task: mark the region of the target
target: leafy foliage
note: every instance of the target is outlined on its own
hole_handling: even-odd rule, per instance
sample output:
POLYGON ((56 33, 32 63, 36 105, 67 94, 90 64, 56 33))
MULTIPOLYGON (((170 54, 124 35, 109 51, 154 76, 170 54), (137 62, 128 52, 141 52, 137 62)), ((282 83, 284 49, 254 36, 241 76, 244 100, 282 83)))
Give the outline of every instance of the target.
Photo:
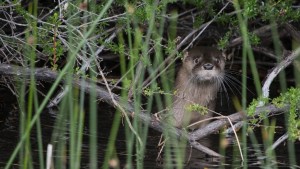
POLYGON ((272 103, 277 106, 280 107, 282 107, 286 105, 289 105, 288 118, 288 130, 290 138, 294 140, 295 139, 299 139, 300 137, 300 114, 299 110, 300 106, 300 88, 291 88, 285 93, 280 93, 282 94, 278 97, 272 100, 272 103))
POLYGON ((197 112, 202 115, 203 115, 207 114, 209 110, 204 106, 197 104, 190 104, 186 106, 185 109, 190 112, 197 112))
POLYGON ((253 99, 251 103, 249 105, 247 109, 247 115, 251 117, 254 117, 255 115, 255 111, 257 107, 261 102, 266 103, 268 103, 269 99, 268 98, 260 97, 257 99, 253 99))
MULTIPOLYGON (((288 130, 290 138, 293 140, 300 138, 300 114, 299 110, 300 106, 300 88, 290 88, 287 92, 283 93, 280 94, 280 96, 271 100, 271 103, 275 105, 276 107, 281 108, 285 107, 285 106, 289 105, 289 110, 285 113, 288 113, 288 130)), ((251 117, 255 117, 255 111, 257 107, 261 102, 266 103, 267 103, 269 99, 267 98, 262 98, 262 97, 258 99, 253 99, 247 109, 247 115, 251 117)), ((253 125, 267 118, 267 116, 266 116, 268 112, 264 112, 266 113, 260 113, 258 117, 250 119, 250 123, 253 125)))

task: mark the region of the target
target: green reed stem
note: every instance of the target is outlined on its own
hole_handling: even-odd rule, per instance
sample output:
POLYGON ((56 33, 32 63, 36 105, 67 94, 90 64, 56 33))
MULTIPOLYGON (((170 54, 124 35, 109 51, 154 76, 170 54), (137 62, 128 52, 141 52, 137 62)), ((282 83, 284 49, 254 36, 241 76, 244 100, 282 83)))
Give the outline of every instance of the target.
MULTIPOLYGON (((282 60, 284 59, 282 48, 283 46, 284 48, 283 44, 280 43, 281 41, 279 37, 279 34, 276 25, 274 16, 271 16, 270 21, 271 19, 271 24, 273 25, 271 28, 273 42, 275 50, 275 53, 277 57, 277 61, 278 63, 282 60)), ((288 145, 289 161, 289 165, 292 166, 296 165, 295 148, 294 142, 290 140, 288 140, 287 145, 288 145)), ((281 92, 285 92, 287 89, 287 85, 286 74, 284 70, 282 70, 279 74, 279 81, 281 89, 281 92)), ((285 113, 285 123, 287 127, 288 125, 289 113, 285 113)), ((295 76, 296 80, 298 75, 299 77, 299 74, 295 73, 295 76)), ((297 69, 297 66, 294 68, 297 69)), ((298 58, 299 60, 299 57, 298 58)))
POLYGON ((109 0, 105 5, 93 24, 92 24, 90 29, 89 30, 84 36, 82 40, 78 43, 77 48, 73 51, 74 52, 70 51, 69 63, 68 61, 65 66, 58 75, 56 79, 43 100, 39 106, 38 110, 37 111, 30 122, 28 126, 22 134, 19 142, 14 150, 5 167, 5 169, 9 169, 11 166, 17 154, 20 150, 23 143, 29 135, 32 127, 33 127, 36 121, 39 117, 41 113, 50 99, 50 98, 65 75, 65 74, 68 70, 73 68, 73 62, 75 59, 77 54, 81 48, 85 43, 87 38, 93 32, 96 27, 98 22, 103 16, 110 6, 113 1, 114 0, 109 0))
MULTIPOLYGON (((129 70, 129 72, 126 77, 127 81, 133 83, 134 79, 134 70, 132 69, 133 63, 133 61, 132 61, 135 56, 132 55, 132 44, 133 42, 132 37, 132 33, 130 23, 129 16, 127 16, 126 29, 128 33, 127 38, 128 42, 127 46, 128 45, 130 55, 130 59, 128 64, 128 66, 126 62, 125 64, 129 70)), ((132 164, 133 148, 134 140, 134 135, 129 127, 127 123, 125 125, 126 149, 127 153, 128 154, 126 160, 126 164, 128 168, 132 168, 133 167, 132 164)), ((125 100, 128 96, 128 93, 122 93, 122 96, 125 100)), ((134 87, 129 84, 125 84, 124 82, 123 88, 129 88, 129 86, 134 87)), ((124 75, 123 72, 122 75, 124 75)), ((123 44, 124 45, 125 47, 125 44, 123 44)), ((134 125, 133 127, 135 127, 134 125)))
MULTIPOLYGON (((242 106, 243 110, 246 110, 247 106, 247 55, 245 47, 244 49, 243 47, 242 65, 242 106)), ((249 166, 247 166, 248 162, 247 149, 248 146, 247 135, 248 124, 246 123, 244 123, 242 131, 243 153, 244 163, 243 168, 245 169, 249 166)))
MULTIPOLYGON (((253 130, 252 130, 248 132, 248 134, 252 143, 251 145, 253 146, 255 153, 256 157, 262 157, 264 156, 262 152, 261 153, 261 149, 260 145, 261 145, 257 140, 255 133, 254 134, 253 130)), ((259 162, 260 162, 260 166, 266 166, 264 159, 258 158, 259 162)))
POLYGON ((77 157, 76 162, 77 163, 75 167, 77 168, 81 168, 80 163, 81 165, 81 157, 82 147, 83 131, 84 127, 85 113, 83 109, 84 107, 85 94, 85 90, 83 89, 80 90, 80 94, 79 115, 78 125, 77 144, 76 153, 77 157))
MULTIPOLYGON (((109 167, 109 161, 113 158, 113 154, 115 151, 115 147, 117 135, 118 133, 121 120, 121 112, 118 110, 116 110, 116 112, 114 116, 113 123, 110 132, 109 141, 105 153, 106 151, 102 167, 104 169, 108 169, 109 167)), ((125 44, 123 35, 119 31, 118 36, 119 47, 120 63, 121 75, 124 76, 126 76, 127 71, 126 73, 127 68, 126 61, 124 46, 125 44)), ((121 96, 126 98, 127 96, 127 92, 126 94, 125 90, 121 90, 121 96)), ((125 86, 128 85, 125 80, 125 82, 122 83, 124 87, 125 86)))
MULTIPOLYGON (((278 31, 276 27, 275 19, 272 16, 271 18, 271 22, 272 26, 271 29, 273 42, 275 50, 275 53, 277 57, 277 61, 278 63, 282 61, 284 56, 283 55, 282 48, 282 44, 280 44, 280 41, 278 31)), ((287 89, 286 78, 285 72, 283 69, 279 74, 279 81, 282 93, 283 91, 284 93, 287 89)))
MULTIPOLYGON (((66 168, 65 159, 67 158, 66 155, 66 151, 67 147, 66 143, 66 139, 65 139, 67 131, 67 126, 66 121, 68 121, 67 100, 68 102, 67 97, 64 97, 61 102, 59 112, 54 112, 57 113, 57 117, 54 126, 55 126, 54 129, 52 133, 51 143, 56 150, 55 156, 59 157, 60 158, 55 158, 55 168, 57 168, 61 169, 66 168)), ((68 87, 64 89, 67 90, 67 93, 69 88, 68 87)))
MULTIPOLYGON (((297 162, 296 157, 295 146, 294 141, 293 141, 289 139, 287 141, 288 150, 289 164, 291 166, 296 166, 297 162)), ((286 126, 288 126, 289 120, 289 113, 284 113, 285 121, 286 126)))
MULTIPOLYGON (((123 53, 120 55, 121 71, 122 77, 125 77, 125 79, 122 83, 123 89, 128 89, 130 85, 131 82, 132 84, 134 79, 133 76, 133 71, 134 71, 133 67, 129 66, 132 64, 132 61, 127 64, 125 59, 124 50, 120 50, 120 53, 123 53)), ((126 147, 126 151, 128 155, 127 154, 126 163, 127 167, 131 168, 132 166, 133 147, 133 143, 134 135, 131 131, 131 129, 129 128, 127 123, 125 123, 125 127, 126 147)), ((132 54, 132 40, 130 26, 128 22, 130 21, 127 21, 127 26, 126 28, 129 33, 128 34, 128 40, 129 52, 132 54)), ((119 44, 122 44, 119 46, 123 46, 127 45, 124 43, 123 35, 119 35, 119 40, 120 38, 119 44)), ((127 99, 128 95, 128 93, 124 90, 122 90, 121 93, 122 98, 127 99)), ((132 55, 130 57, 134 57, 132 55)))
MULTIPOLYGON (((89 111, 89 144, 90 168, 93 169, 97 169, 98 167, 97 161, 98 157, 97 153, 98 151, 97 141, 98 142, 97 136, 98 138, 97 117, 97 104, 96 93, 95 88, 96 90, 96 84, 94 83, 90 84, 95 87, 92 87, 91 92, 89 98, 89 106, 90 110, 89 111)), ((92 78, 96 76, 92 73, 90 73, 92 78)))
POLYGON ((274 138, 276 125, 276 121, 274 120, 271 121, 271 125, 269 122, 269 119, 264 119, 264 125, 265 127, 261 129, 266 133, 262 133, 266 136, 267 136, 266 140, 264 137, 263 141, 264 143, 265 153, 267 158, 266 159, 266 165, 271 167, 272 165, 272 168, 276 169, 278 168, 277 165, 273 165, 273 163, 276 159, 276 155, 274 149, 273 150, 272 145, 274 142, 274 138))
POLYGON ((67 106, 69 120, 69 127, 68 125, 69 131, 69 146, 70 144, 69 150, 70 164, 70 168, 74 168, 75 169, 76 152, 75 147, 76 149, 76 137, 77 139, 76 132, 78 111, 78 107, 76 103, 73 103, 76 101, 73 101, 74 97, 77 101, 78 97, 77 93, 79 91, 75 89, 74 89, 69 85, 70 89, 66 96, 68 101, 66 106, 67 106))
MULTIPOLYGON (((122 114, 117 110, 114 116, 113 123, 110 132, 109 141, 105 153, 106 151, 102 167, 102 169, 108 169, 109 167, 109 162, 112 158, 113 154, 115 151, 116 142, 117 136, 118 133, 121 120, 121 116, 122 114)), ((116 160, 118 159, 113 159, 116 160)))
MULTIPOLYGON (((240 28, 241 33, 243 38, 242 60, 242 107, 245 112, 247 105, 247 51, 250 49, 247 49, 248 45, 247 37, 247 32, 246 23, 244 22, 248 21, 242 17, 241 13, 237 13, 237 17, 239 22, 240 28)), ((242 135, 243 149, 243 153, 244 157, 243 157, 245 161, 243 167, 245 169, 248 167, 247 164, 247 139, 246 135, 248 126, 247 127, 246 122, 243 126, 242 135)), ((236 0, 234 0, 234 6, 236 11, 240 11, 240 6, 238 1, 236 0)))
MULTIPOLYGON (((246 52, 247 50, 247 55, 249 60, 251 71, 254 79, 254 83, 256 88, 256 91, 259 96, 261 95, 261 85, 255 60, 251 46, 251 45, 248 33, 249 32, 247 28, 247 16, 242 16, 241 12, 238 12, 237 14, 238 22, 239 20, 239 25, 243 41, 243 49, 245 48, 246 52)), ((236 11, 241 11, 239 3, 237 0, 234 0, 234 6, 236 10, 236 11)), ((245 8, 247 8, 246 6, 245 8)))
MULTIPOLYGON (((39 165, 40 169, 44 169, 45 167, 44 156, 44 152, 42 133, 42 128, 41 123, 39 118, 38 118, 36 123, 37 133, 38 150, 40 151, 38 151, 39 157, 39 165)), ((34 101, 35 113, 38 109, 38 104, 39 106, 38 99, 37 92, 36 92, 34 94, 34 101)), ((36 88, 35 90, 36 91, 36 88)))
MULTIPOLYGON (((22 83, 22 85, 20 80, 18 84, 19 91, 19 95, 18 102, 20 113, 20 124, 19 122, 20 130, 19 137, 21 137, 25 130, 25 119, 26 121, 25 114, 25 99, 22 98, 25 98, 25 88, 26 86, 22 83)), ((24 158, 24 148, 22 147, 20 147, 24 145, 20 145, 19 162, 21 164, 23 164, 24 158)), ((21 78, 22 82, 25 81, 26 79, 21 78)), ((20 165, 20 169, 21 167, 23 165, 20 165)))

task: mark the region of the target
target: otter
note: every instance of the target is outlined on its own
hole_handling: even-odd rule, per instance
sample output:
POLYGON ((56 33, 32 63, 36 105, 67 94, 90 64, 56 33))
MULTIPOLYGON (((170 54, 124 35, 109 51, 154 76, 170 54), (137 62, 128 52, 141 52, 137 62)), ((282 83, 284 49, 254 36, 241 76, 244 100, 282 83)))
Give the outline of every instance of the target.
MULTIPOLYGON (((225 60, 221 51, 216 48, 212 47, 197 46, 187 51, 184 56, 182 65, 179 70, 176 80, 175 85, 175 94, 173 98, 173 108, 172 106, 173 118, 174 118, 173 123, 174 126, 180 128, 186 127, 191 124, 205 119, 213 116, 210 110, 214 110, 216 101, 217 93, 222 83, 224 75, 225 60), (188 107, 194 104, 200 105, 209 109, 205 115, 201 112, 191 111, 187 110, 188 107)), ((196 129, 202 127, 209 122, 205 121, 193 126, 189 129, 196 129)))

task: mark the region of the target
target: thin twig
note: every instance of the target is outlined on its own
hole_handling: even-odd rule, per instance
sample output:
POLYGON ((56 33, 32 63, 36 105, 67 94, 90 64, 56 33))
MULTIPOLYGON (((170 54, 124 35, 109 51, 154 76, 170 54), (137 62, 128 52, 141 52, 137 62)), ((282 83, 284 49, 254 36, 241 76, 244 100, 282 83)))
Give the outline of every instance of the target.
POLYGON ((284 28, 288 30, 287 31, 293 38, 294 39, 298 41, 299 44, 300 40, 300 33, 294 26, 289 23, 285 23, 287 24, 284 24, 284 28))
MULTIPOLYGON (((112 94, 112 93, 110 88, 104 75, 102 70, 100 70, 100 74, 102 78, 105 83, 106 88, 108 92, 111 97, 111 99, 113 103, 122 113, 126 120, 129 127, 133 133, 137 138, 141 147, 143 147, 143 142, 140 137, 136 131, 133 127, 127 114, 123 107, 114 99, 114 96, 116 95, 112 94)), ((134 115, 134 112, 130 112, 133 113, 134 115)))
MULTIPOLYGON (((205 121, 209 121, 215 119, 227 119, 232 129, 234 126, 232 122, 228 116, 223 116, 223 115, 216 112, 213 113, 216 113, 221 116, 215 117, 207 118, 203 120, 196 122, 188 126, 189 127, 194 126, 192 125, 196 125, 205 121)), ((240 152, 240 154, 242 161, 244 161, 243 154, 241 149, 240 142, 237 135, 236 131, 234 130, 233 132, 235 136, 236 141, 240 152)))

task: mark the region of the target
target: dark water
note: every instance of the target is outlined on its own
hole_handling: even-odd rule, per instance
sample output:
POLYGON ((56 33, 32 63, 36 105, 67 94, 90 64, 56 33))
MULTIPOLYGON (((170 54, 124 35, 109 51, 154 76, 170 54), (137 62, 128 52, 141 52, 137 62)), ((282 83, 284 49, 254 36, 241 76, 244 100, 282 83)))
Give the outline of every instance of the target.
MULTIPOLYGON (((2 94, 1 110, 0 115, 1 119, 0 124, 0 168, 2 168, 6 163, 19 140, 19 112, 16 106, 16 100, 7 94, 2 94), (2 99, 4 95, 6 99, 2 99)), ((210 157, 196 150, 187 149, 191 156, 186 165, 186 168, 242 168, 241 159, 237 149, 235 137, 229 137, 225 140, 229 143, 225 151, 225 157, 221 159, 219 158, 210 157)), ((98 158, 99 166, 103 165, 102 164, 114 115, 115 110, 109 106, 103 103, 99 104, 98 123, 99 121, 98 149, 98 158)), ((144 168, 164 168, 161 160, 156 161, 159 150, 158 144, 160 137, 160 133, 150 129, 146 147, 147 150, 144 159, 144 168)), ((50 142, 53 129, 53 125, 57 117, 56 112, 52 110, 45 110, 41 115, 41 119, 44 147, 46 148, 47 144, 50 142)), ((254 145, 249 139, 247 145, 248 159, 247 163, 249 168, 256 168, 261 166, 261 159, 269 158, 259 154, 254 149, 255 146, 263 150, 263 144, 259 144, 254 145)), ((271 164, 270 168, 277 166, 280 168, 289 168, 289 161, 287 144, 286 142, 276 148, 276 158, 271 164)), ((116 145, 117 152, 121 167, 125 165, 125 160, 127 156, 126 151, 126 142, 123 127, 121 124, 116 145)), ((84 129, 84 133, 82 151, 82 168, 89 168, 88 161, 89 148, 88 145, 88 125, 86 125, 84 129)), ((37 144, 36 136, 34 128, 31 136, 32 150, 33 154, 31 154, 36 165, 38 163, 37 144)), ((216 134, 207 139, 212 149, 218 152, 220 139, 218 135, 216 134)), ((300 168, 300 145, 299 141, 294 142, 298 165, 294 167, 300 168)), ((285 132, 279 125, 275 135, 275 140, 285 132)), ((67 137, 59 138, 59 141, 68 141, 67 137)), ((17 159, 13 168, 19 168, 17 159)), ((258 128, 256 132, 258 136, 260 135, 260 129, 258 128)), ((262 141, 257 137, 260 143, 262 141)))

